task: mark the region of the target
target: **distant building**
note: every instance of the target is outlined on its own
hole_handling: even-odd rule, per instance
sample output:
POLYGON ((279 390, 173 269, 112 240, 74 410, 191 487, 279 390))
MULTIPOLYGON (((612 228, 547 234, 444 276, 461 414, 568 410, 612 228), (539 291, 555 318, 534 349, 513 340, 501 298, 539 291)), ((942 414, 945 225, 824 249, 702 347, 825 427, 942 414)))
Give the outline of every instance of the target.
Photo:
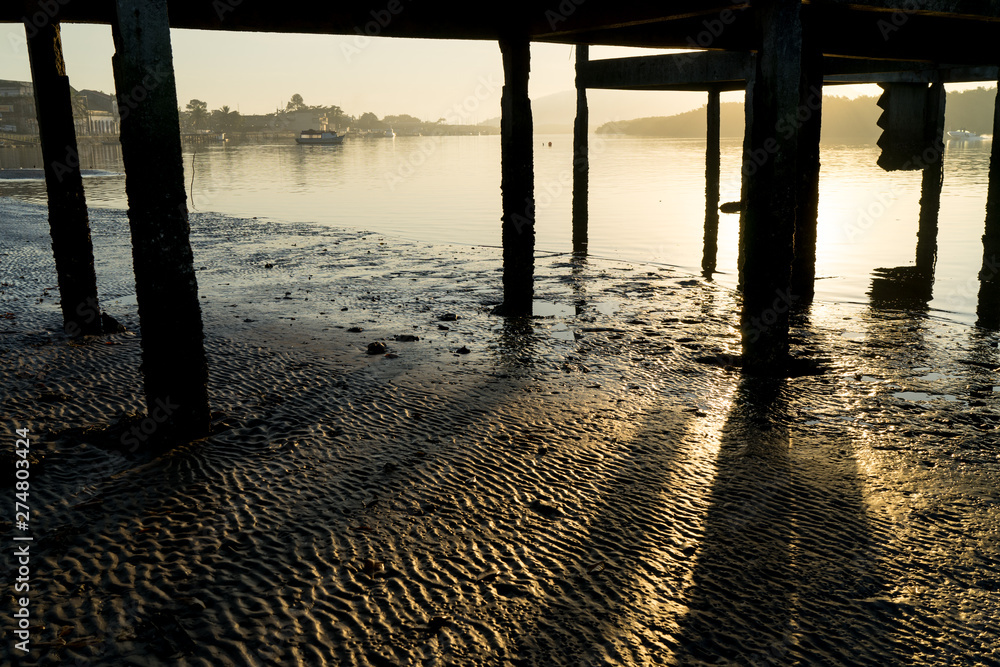
POLYGON ((120 117, 117 102, 114 96, 100 91, 90 90, 80 90, 75 97, 78 103, 74 105, 74 114, 76 122, 78 136, 118 136, 120 132, 120 117))
POLYGON ((287 131, 298 133, 310 129, 317 129, 325 132, 328 128, 328 119, 325 111, 315 110, 300 110, 298 111, 288 111, 279 113, 274 119, 274 128, 278 130, 287 131))
POLYGON ((272 131, 276 129, 275 118, 275 114, 250 114, 242 116, 242 130, 246 132, 255 132, 272 131))
POLYGON ((0 131, 21 134, 38 134, 38 128, 35 105, 33 85, 31 82, 0 80, 0 131))
MULTIPOLYGON (((120 130, 120 118, 117 103, 113 95, 93 90, 83 90, 74 94, 73 104, 74 124, 77 136, 99 136, 118 137, 120 130)), ((31 82, 0 80, 0 132, 34 135, 38 135, 38 125, 33 86, 31 82)))

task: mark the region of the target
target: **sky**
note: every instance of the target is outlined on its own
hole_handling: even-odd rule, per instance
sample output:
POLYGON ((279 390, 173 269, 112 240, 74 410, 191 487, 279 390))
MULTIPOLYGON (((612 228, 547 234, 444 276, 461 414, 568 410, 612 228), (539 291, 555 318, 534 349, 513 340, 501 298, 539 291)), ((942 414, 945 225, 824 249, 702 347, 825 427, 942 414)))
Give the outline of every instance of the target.
MULTIPOLYGON (((301 94, 308 105, 339 105, 349 116, 371 111, 380 117, 390 114, 409 114, 425 120, 459 117, 470 124, 498 116, 503 62, 496 42, 459 40, 436 40, 184 30, 172 30, 172 44, 180 107, 195 98, 206 102, 210 110, 227 105, 245 114, 268 113, 283 107, 293 94, 301 94)), ((111 58, 114 49, 109 26, 64 24, 62 30, 64 52, 71 85, 78 89, 114 90, 111 58)), ((612 96, 616 104, 611 118, 591 118, 593 122, 677 113, 704 105, 703 96, 686 93, 624 91, 593 91, 591 95, 612 96)), ((573 89, 575 53, 570 45, 533 44, 529 95, 534 99, 573 89)), ((0 24, 0 79, 31 80, 22 24, 0 24)), ((654 50, 611 47, 591 47, 591 59, 663 52, 654 50)), ((845 86, 835 89, 838 95, 878 94, 875 86, 845 86)), ((724 101, 742 101, 742 93, 727 93, 724 101)))

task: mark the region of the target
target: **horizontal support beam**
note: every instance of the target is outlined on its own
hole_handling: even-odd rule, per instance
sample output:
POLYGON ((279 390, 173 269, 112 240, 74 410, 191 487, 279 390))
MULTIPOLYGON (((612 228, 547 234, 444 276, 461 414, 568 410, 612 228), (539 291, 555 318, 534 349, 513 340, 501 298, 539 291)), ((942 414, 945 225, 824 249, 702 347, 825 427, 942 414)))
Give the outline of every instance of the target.
POLYGON ((845 74, 824 76, 824 84, 893 83, 931 83, 939 79, 942 83, 997 82, 1000 69, 996 66, 983 66, 981 67, 946 67, 908 71, 871 72, 863 74, 845 74))
MULTIPOLYGON (((293 7, 274 0, 220 0, 212 1, 168 0, 171 26, 180 28, 341 34, 352 35, 449 38, 458 39, 495 39, 514 26, 534 40, 556 40, 585 32, 618 30, 698 17, 715 17, 725 12, 739 12, 749 7, 748 0, 672 0, 668 3, 638 0, 526 0, 501 12, 468 12, 468 3, 461 0, 438 0, 432 3, 417 3, 406 0, 392 0, 331 3, 327 0, 299 0, 293 7)), ((39 14, 38 24, 55 20, 63 22, 110 23, 113 19, 112 2, 73 2, 54 0, 43 7, 34 6, 35 0, 7 0, 0 4, 0 22, 20 22, 39 14)))
MULTIPOLYGON (((292 9, 274 0, 220 0, 212 1, 167 0, 171 27, 191 29, 439 39, 496 40, 513 31, 537 42, 665 48, 706 48, 720 51, 747 52, 755 47, 755 10, 744 0, 677 0, 655 3, 644 0, 530 0, 505 8, 501 14, 468 12, 468 3, 453 0, 419 3, 408 0, 356 1, 300 0, 292 9)), ((996 62, 996 44, 1000 42, 1000 0, 803 0, 802 17, 814 28, 809 37, 824 54, 848 57, 952 63, 971 66, 996 62)), ((111 2, 11 0, 0 2, 0 21, 27 22, 28 31, 51 22, 111 23, 111 2)))
MULTIPOLYGON (((701 51, 697 52, 595 60, 581 66, 578 80, 580 85, 587 88, 641 90, 740 90, 744 88, 751 61, 749 53, 701 51)), ((995 66, 982 66, 976 67, 943 65, 935 67, 920 61, 895 61, 826 57, 823 62, 824 84, 847 84, 901 82, 930 82, 937 79, 945 83, 997 81, 999 69, 995 66)))
POLYGON ((748 52, 699 52, 594 60, 582 66, 578 75, 578 85, 588 88, 619 89, 659 89, 664 86, 700 86, 733 84, 733 89, 743 89, 751 63, 751 57, 748 52))
POLYGON ((854 10, 871 11, 879 11, 887 13, 903 13, 907 15, 948 16, 963 18, 1000 20, 1000 3, 993 0, 804 0, 804 4, 819 8, 828 7, 837 7, 854 10))

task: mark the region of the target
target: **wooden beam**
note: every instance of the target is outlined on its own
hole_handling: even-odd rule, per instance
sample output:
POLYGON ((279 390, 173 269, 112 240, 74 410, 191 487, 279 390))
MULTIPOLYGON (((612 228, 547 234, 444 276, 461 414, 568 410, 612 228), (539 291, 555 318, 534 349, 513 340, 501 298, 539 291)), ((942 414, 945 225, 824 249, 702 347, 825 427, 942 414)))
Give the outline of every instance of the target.
POLYGON ((755 169, 752 157, 751 131, 754 125, 753 108, 754 110, 753 99, 756 77, 756 53, 752 60, 753 66, 746 84, 744 99, 744 118, 745 122, 741 161, 741 181, 737 269, 737 290, 742 291, 744 284, 744 271, 746 244, 746 223, 748 194, 750 175, 755 169))
MULTIPOLYGON (((820 167, 820 148, 823 95, 822 77, 823 58, 815 49, 815 40, 805 39, 804 46, 801 85, 802 102, 792 123, 799 128, 798 157, 798 196, 795 220, 794 257, 792 266, 791 293, 797 295, 803 304, 811 301, 814 295, 815 269, 817 249, 820 167)), ((806 34, 811 36, 811 30, 806 34)))
MULTIPOLYGON (((587 88, 649 90, 738 90, 744 88, 751 63, 750 53, 711 51, 594 60, 587 63, 578 78, 587 88)), ((847 84, 893 82, 931 82, 937 80, 947 83, 995 81, 999 73, 996 66, 933 65, 923 61, 898 61, 833 57, 827 57, 822 60, 823 84, 847 84)))
POLYGON ((926 117, 933 135, 931 148, 920 157, 924 160, 919 208, 918 239, 915 264, 917 268, 929 275, 933 275, 937 253, 938 222, 943 181, 943 163, 944 143, 943 138, 945 118, 946 95, 942 82, 936 82, 930 85, 927 103, 926 117))
POLYGON ((870 63, 881 62, 885 67, 890 61, 866 61, 867 67, 866 72, 854 74, 828 74, 824 76, 824 85, 874 83, 930 83, 937 81, 944 83, 961 83, 987 81, 992 82, 997 80, 1000 68, 993 66, 968 67, 956 66, 942 66, 935 68, 928 68, 925 64, 913 63, 915 69, 903 71, 881 71, 873 68, 878 66, 870 63))
MULTIPOLYGON (((986 329, 1000 330, 1000 141, 993 141, 991 147, 985 226, 983 241, 983 262, 979 274, 980 286, 977 308, 977 325, 986 329)), ((1000 83, 998 83, 998 90, 995 100, 993 127, 993 137, 1000 137, 1000 83)))
POLYGON ((121 119, 121 143, 125 170, 141 336, 147 412, 159 423, 156 440, 170 443, 204 435, 208 430, 207 365, 203 343, 203 329, 190 239, 167 5, 166 0, 116 0, 117 17, 112 26, 116 50, 113 66, 121 119))
POLYGON ((934 63, 977 66, 996 63, 995 45, 1000 35, 1000 24, 995 17, 983 16, 978 18, 969 16, 912 12, 889 13, 860 6, 852 7, 825 3, 804 5, 803 11, 822 26, 817 38, 822 52, 826 55, 896 61, 918 60, 934 63))
POLYGON ((574 123, 573 189, 572 212, 572 226, 573 250, 575 254, 585 255, 588 247, 588 221, 589 155, 589 115, 586 90, 580 83, 580 73, 589 60, 589 45, 580 45, 576 47, 577 95, 576 117, 574 123))
POLYGON ((752 98, 753 116, 750 131, 750 156, 744 231, 743 297, 741 327, 744 372, 755 375, 783 375, 787 371, 789 359, 789 310, 798 297, 790 292, 790 284, 798 187, 797 166, 799 131, 792 125, 788 131, 783 131, 784 122, 797 116, 801 101, 802 53, 802 26, 799 0, 763 0, 757 10, 760 49, 757 56, 752 98))
MULTIPOLYGON (((360 42, 376 37, 498 40, 506 26, 516 26, 529 40, 576 44, 599 44, 661 48, 705 48, 744 52, 755 48, 753 36, 754 10, 748 3, 723 0, 675 0, 659 3, 613 0, 533 0, 505 8, 503 22, 490 13, 468 12, 467 3, 451 0, 423 4, 393 0, 374 6, 370 3, 337 3, 334 7, 324 0, 301 0, 292 11, 272 0, 217 0, 201 2, 170 0, 171 25, 176 28, 348 35, 360 42)), ((1000 4, 990 0, 875 0, 866 3, 847 0, 810 0, 802 5, 802 12, 818 21, 817 39, 824 54, 844 56, 980 64, 992 62, 1000 26, 1000 4)), ((111 23, 111 3, 53 0, 47 5, 60 7, 61 22, 111 23)), ((21 2, 0 2, 0 21, 21 21, 26 15, 21 2)), ((38 20, 47 21, 44 10, 38 20)))
MULTIPOLYGON (((326 0, 300 0, 293 11, 272 0, 217 0, 201 2, 169 0, 171 26, 198 29, 219 29, 282 32, 302 32, 375 36, 393 36, 480 39, 499 38, 504 29, 501 23, 518 27, 527 38, 563 39, 582 32, 616 30, 647 26, 654 29, 665 23, 687 18, 704 17, 709 20, 726 12, 735 12, 748 6, 747 2, 734 3, 729 0, 673 0, 668 3, 653 3, 635 0, 528 0, 505 8, 502 21, 492 12, 468 12, 468 3, 457 0, 438 0, 433 3, 413 3, 402 0, 386 0, 380 3, 360 2, 331 4, 326 0)), ((65 5, 64 20, 84 22, 111 23, 113 14, 106 2, 72 2, 52 0, 65 5)), ((0 21, 20 21, 25 12, 19 2, 5 2, 0 7, 0 21)))
POLYGON ((26 27, 29 59, 34 89, 47 192, 50 230, 65 331, 71 336, 103 333, 102 321, 98 300, 92 241, 75 131, 70 86, 63 57, 59 24, 53 21, 38 27, 26 27))
POLYGON ((994 2, 981 0, 807 0, 808 4, 816 8, 832 7, 836 6, 856 10, 874 11, 884 15, 883 19, 893 26, 900 27, 906 22, 902 18, 916 15, 939 16, 946 15, 978 19, 1000 19, 1000 5, 994 2), (902 15, 893 21, 893 15, 902 15))
POLYGON ((746 53, 704 51, 688 53, 606 59, 590 61, 578 75, 578 79, 586 88, 619 89, 654 89, 659 86, 675 86, 694 85, 705 88, 730 83, 738 89, 744 86, 750 65, 750 55, 746 53))
POLYGON ((533 304, 534 236, 535 208, 533 189, 533 128, 528 86, 530 66, 530 43, 524 35, 500 39, 505 77, 501 103, 501 168, 503 271, 504 302, 495 312, 508 316, 531 316, 533 304))
POLYGON ((707 111, 706 146, 706 200, 702 268, 703 275, 710 279, 716 270, 717 261, 719 214, 721 156, 720 136, 721 132, 721 115, 720 94, 717 89, 708 91, 707 111))

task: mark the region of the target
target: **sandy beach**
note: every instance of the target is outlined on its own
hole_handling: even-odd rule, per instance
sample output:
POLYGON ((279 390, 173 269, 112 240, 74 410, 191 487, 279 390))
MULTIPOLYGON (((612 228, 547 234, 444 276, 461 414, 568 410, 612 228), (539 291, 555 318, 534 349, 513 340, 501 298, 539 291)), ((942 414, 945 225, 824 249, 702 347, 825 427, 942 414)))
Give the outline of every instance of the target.
POLYGON ((31 432, 31 652, 26 657, 4 642, 0 663, 30 665, 569 665, 1000 665, 1000 336, 923 313, 881 311, 864 304, 818 304, 795 318, 794 351, 822 372, 781 381, 747 379, 726 362, 739 348, 737 295, 702 279, 662 267, 550 254, 536 258, 538 318, 511 323, 489 314, 500 297, 500 249, 422 244, 354 230, 192 213, 192 239, 204 314, 214 434, 156 459, 121 437, 142 416, 140 345, 126 212, 107 208, 90 211, 101 305, 129 332, 75 341, 63 335, 44 206, 0 200, 0 363, 6 572, 14 572, 14 430, 31 432), (366 354, 372 342, 385 342, 388 354, 366 354))

